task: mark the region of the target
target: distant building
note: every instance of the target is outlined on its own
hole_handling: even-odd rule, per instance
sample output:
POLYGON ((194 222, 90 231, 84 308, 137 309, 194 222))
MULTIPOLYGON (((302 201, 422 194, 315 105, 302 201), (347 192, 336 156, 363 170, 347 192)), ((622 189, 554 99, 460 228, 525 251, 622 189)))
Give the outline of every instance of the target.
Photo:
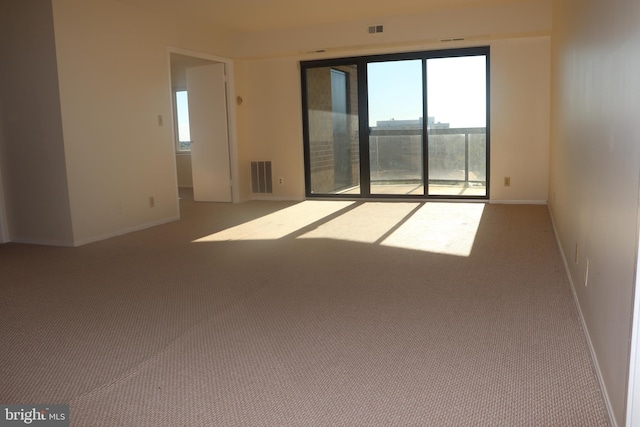
MULTIPOLYGON (((423 126, 423 118, 421 117, 416 120, 395 120, 395 119, 379 121, 376 122, 376 127, 386 129, 421 129, 423 126)), ((435 117, 428 117, 428 129, 445 129, 450 127, 450 123, 445 123, 435 122, 435 117)))

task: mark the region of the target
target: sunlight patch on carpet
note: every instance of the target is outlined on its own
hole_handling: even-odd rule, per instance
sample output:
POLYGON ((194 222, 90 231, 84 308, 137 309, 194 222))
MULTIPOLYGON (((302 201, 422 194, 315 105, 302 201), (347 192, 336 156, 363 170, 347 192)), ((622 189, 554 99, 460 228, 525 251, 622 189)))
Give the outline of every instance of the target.
POLYGON ((361 205, 332 220, 320 225, 315 229, 298 238, 320 238, 333 239, 365 243, 375 243, 405 219, 414 210, 418 207, 420 203, 381 203, 369 202, 361 205))
POLYGON ((194 240, 195 243, 208 242, 280 239, 354 204, 352 201, 305 201, 265 216, 213 234, 194 240))
POLYGON ((481 203, 427 203, 413 215, 393 233, 380 244, 385 246, 416 250, 451 255, 468 257, 471 253, 485 205, 481 203))
POLYGON ((384 246, 465 257, 470 256, 485 205, 480 203, 369 202, 361 203, 350 201, 305 201, 262 217, 195 240, 196 243, 209 242, 262 240, 275 240, 289 236, 301 239, 330 239, 362 243, 377 244, 384 246))

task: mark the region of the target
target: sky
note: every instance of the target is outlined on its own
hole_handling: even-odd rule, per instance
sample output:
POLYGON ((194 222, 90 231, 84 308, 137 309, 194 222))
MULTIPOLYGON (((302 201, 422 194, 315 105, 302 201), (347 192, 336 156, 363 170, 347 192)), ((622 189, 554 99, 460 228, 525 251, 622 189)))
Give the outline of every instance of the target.
POLYGON ((186 91, 177 91, 176 94, 176 112, 178 124, 178 131, 179 141, 190 141, 190 129, 189 125, 188 104, 188 97, 186 91))
MULTIPOLYGON (((436 58, 427 60, 427 76, 428 116, 434 117, 436 122, 449 123, 451 127, 484 127, 486 123, 486 56, 472 56, 468 57, 436 58)), ((371 63, 368 67, 369 105, 369 123, 374 127, 379 120, 418 120, 422 115, 422 60, 404 60, 371 63)))

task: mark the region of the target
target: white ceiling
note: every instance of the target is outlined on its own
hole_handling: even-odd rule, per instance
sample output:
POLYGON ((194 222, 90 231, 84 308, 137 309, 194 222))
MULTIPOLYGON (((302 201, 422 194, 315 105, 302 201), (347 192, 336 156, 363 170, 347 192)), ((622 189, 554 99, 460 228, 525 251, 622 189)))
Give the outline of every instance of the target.
POLYGON ((383 18, 387 16, 429 12, 435 10, 450 9, 508 3, 543 2, 548 0, 381 0, 321 0, 317 1, 303 0, 117 0, 131 5, 186 19, 202 22, 216 27, 223 31, 248 32, 271 30, 365 19, 372 19, 371 24, 379 24, 383 18))

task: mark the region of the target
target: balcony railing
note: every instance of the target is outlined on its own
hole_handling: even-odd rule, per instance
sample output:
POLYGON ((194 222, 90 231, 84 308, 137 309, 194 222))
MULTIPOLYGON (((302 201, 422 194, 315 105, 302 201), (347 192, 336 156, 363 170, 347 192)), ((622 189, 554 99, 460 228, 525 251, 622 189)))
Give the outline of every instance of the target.
MULTIPOLYGON (((462 183, 466 186, 473 184, 486 184, 486 127, 470 127, 468 128, 437 128, 428 130, 428 179, 429 183, 457 184, 462 183)), ((424 165, 422 165, 422 128, 398 129, 377 127, 370 130, 370 160, 371 180, 382 183, 407 182, 422 182, 424 174, 424 165)))

